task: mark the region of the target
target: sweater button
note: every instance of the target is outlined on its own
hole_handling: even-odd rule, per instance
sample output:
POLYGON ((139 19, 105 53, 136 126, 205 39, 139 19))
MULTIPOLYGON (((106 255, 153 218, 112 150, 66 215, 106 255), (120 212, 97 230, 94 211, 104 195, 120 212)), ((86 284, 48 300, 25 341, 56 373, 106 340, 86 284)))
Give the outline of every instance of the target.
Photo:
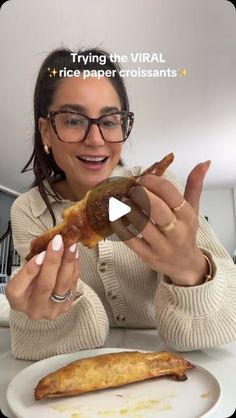
POLYGON ((117 296, 114 292, 110 291, 107 293, 107 297, 112 300, 113 300, 117 298, 117 296))
POLYGON ((116 316, 116 320, 120 322, 122 322, 126 320, 126 317, 122 315, 120 315, 120 314, 116 316))
POLYGON ((105 262, 101 262, 99 265, 99 271, 101 272, 105 272, 106 270, 106 263, 105 262))

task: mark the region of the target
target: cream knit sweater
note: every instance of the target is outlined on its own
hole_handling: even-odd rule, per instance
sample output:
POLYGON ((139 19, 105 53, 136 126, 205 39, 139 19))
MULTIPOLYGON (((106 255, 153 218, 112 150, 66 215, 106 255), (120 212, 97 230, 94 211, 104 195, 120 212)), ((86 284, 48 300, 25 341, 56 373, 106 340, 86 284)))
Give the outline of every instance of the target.
MULTIPOLYGON (((123 243, 109 240, 101 241, 95 249, 88 249, 80 245, 81 272, 78 286, 83 295, 73 306, 71 311, 54 320, 32 320, 24 313, 11 310, 10 319, 12 338, 12 352, 15 357, 30 360, 37 360, 57 354, 102 346, 106 338, 109 327, 140 328, 157 328, 159 334, 170 348, 179 351, 187 351, 220 345, 236 339, 236 267, 228 254, 216 238, 208 223, 200 216, 200 226, 197 238, 199 247, 209 255, 215 268, 215 275, 212 281, 198 286, 190 287, 179 287, 169 283, 163 275, 152 270, 140 260, 138 256, 123 243)), ((14 245, 23 261, 29 250, 30 241, 48 228, 52 227, 52 220, 48 210, 37 189, 33 188, 16 199, 11 210, 14 245)), ((72 203, 63 199, 59 204, 50 196, 51 203, 57 222, 61 222, 61 212, 72 203)), ((116 176, 137 175, 141 173, 141 166, 130 169, 118 166, 112 173, 116 176)), ((165 177, 181 189, 173 173, 168 171, 165 177)))

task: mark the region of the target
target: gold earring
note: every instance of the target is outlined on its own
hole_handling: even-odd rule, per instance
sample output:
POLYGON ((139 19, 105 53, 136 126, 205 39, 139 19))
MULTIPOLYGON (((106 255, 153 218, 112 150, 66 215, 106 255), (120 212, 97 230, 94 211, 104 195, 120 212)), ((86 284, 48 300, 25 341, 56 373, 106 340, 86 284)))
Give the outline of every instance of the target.
POLYGON ((45 144, 43 148, 44 148, 44 152, 48 155, 50 154, 50 150, 47 144, 45 144))

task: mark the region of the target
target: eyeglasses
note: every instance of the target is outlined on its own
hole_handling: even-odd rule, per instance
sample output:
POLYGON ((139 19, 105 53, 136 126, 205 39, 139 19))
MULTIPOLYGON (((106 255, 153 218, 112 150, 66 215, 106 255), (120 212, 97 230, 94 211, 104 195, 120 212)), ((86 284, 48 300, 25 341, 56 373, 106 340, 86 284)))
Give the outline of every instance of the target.
POLYGON ((59 140, 65 143, 75 143, 85 141, 92 124, 96 124, 104 141, 113 143, 117 143, 126 141, 133 127, 134 116, 133 112, 121 111, 105 115, 98 118, 91 118, 75 111, 61 110, 56 111, 50 111, 46 117, 50 120, 53 129, 59 140))

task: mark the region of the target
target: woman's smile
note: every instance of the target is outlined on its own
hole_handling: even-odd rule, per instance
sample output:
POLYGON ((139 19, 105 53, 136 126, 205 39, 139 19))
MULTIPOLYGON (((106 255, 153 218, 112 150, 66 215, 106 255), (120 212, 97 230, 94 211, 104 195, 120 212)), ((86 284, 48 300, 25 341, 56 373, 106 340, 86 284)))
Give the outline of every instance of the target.
POLYGON ((84 167, 89 170, 99 170, 103 169, 106 163, 109 162, 109 156, 105 155, 99 155, 92 154, 94 155, 89 155, 83 154, 85 155, 80 155, 76 157, 83 166, 84 169, 84 167))

